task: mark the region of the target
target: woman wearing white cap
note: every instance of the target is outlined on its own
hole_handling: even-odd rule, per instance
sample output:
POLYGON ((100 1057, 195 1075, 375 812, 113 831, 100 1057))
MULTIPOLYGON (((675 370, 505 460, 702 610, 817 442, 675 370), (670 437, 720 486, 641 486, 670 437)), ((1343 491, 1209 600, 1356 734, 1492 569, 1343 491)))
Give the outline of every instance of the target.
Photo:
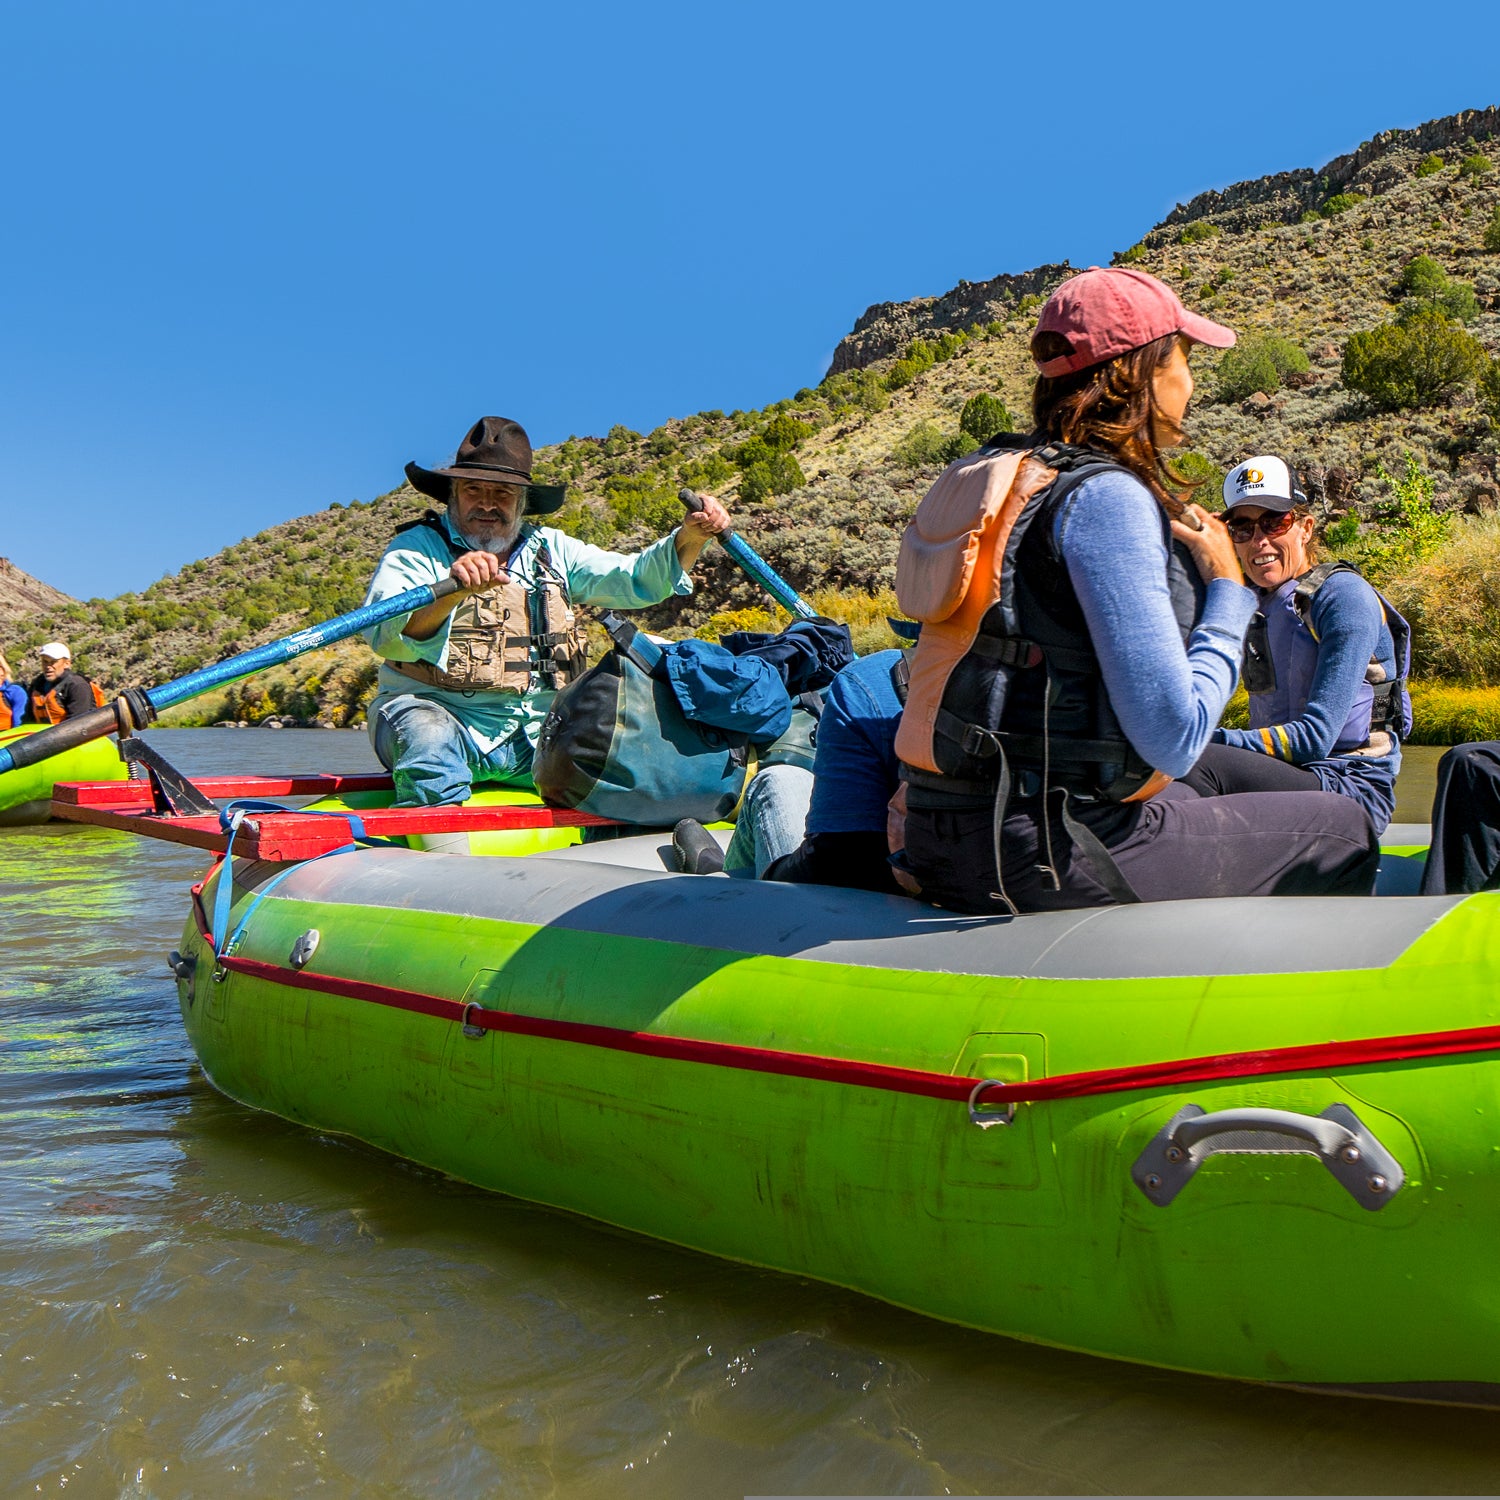
POLYGON ((1247 636, 1243 679, 1250 696, 1249 729, 1222 729, 1184 781, 1204 796, 1238 792, 1327 790, 1351 797, 1364 807, 1379 834, 1393 817, 1401 741, 1410 731, 1411 711, 1405 683, 1409 665, 1409 629, 1399 613, 1347 562, 1317 563, 1314 519, 1289 465, 1276 455, 1257 455, 1238 465, 1224 481, 1225 522, 1246 576, 1261 597, 1247 636))

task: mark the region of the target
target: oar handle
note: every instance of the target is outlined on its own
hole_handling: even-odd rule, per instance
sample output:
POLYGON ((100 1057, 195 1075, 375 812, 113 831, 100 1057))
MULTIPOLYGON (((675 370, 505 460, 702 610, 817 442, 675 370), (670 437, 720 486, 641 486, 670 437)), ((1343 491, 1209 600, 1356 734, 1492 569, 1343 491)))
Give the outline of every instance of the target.
MULTIPOLYGON (((732 528, 718 534, 716 539, 746 574, 797 619, 816 619, 816 612, 802 600, 793 587, 784 579, 747 543, 732 528)), ((679 489, 678 498, 691 514, 704 510, 704 497, 685 485, 679 489)))

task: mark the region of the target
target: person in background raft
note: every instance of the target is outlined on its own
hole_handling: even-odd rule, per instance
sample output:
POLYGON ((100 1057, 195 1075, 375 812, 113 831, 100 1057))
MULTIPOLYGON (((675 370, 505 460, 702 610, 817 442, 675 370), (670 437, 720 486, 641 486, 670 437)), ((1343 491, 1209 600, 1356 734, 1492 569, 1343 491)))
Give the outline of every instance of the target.
POLYGON ((28 702, 27 691, 12 679, 8 661, 0 653, 0 730, 16 727, 22 724, 25 718, 28 702))
POLYGON ((39 648, 44 669, 30 682, 29 691, 31 721, 39 724, 54 725, 68 718, 104 705, 106 700, 102 690, 88 678, 73 669, 69 647, 61 641, 52 641, 39 648))
POLYGON ((1248 580, 1261 597, 1250 626, 1242 671, 1249 698, 1249 729, 1220 729, 1184 782, 1205 797, 1235 792, 1328 790, 1351 798, 1364 807, 1379 835, 1393 817, 1401 738, 1410 731, 1410 701, 1406 691, 1410 631, 1401 616, 1348 563, 1317 563, 1313 516, 1289 466, 1275 455, 1260 455, 1237 466, 1224 481, 1225 522, 1248 580))
POLYGON ((1457 745, 1445 753, 1439 762, 1431 820, 1431 840, 1421 886, 1422 895, 1453 895, 1500 889, 1500 741, 1485 741, 1457 745))
MULTIPOLYGON (((631 556, 603 550, 529 519, 559 509, 566 487, 532 484, 532 449, 524 427, 506 418, 485 416, 470 429, 450 466, 432 470, 408 463, 406 473, 414 487, 447 507, 397 529, 373 577, 366 603, 452 576, 464 590, 365 632, 371 647, 382 660, 368 724, 376 754, 394 775, 397 806, 463 803, 477 780, 529 788, 534 742, 553 695, 586 668, 585 635, 572 610, 576 604, 635 609, 693 590, 688 571, 710 537, 731 524, 723 506, 711 498, 669 535, 631 556)), ((455 835, 442 846, 466 850, 467 835, 455 835)), ((429 849, 446 836, 427 837, 429 849)))
POLYGON ((1208 745, 1236 681, 1246 631, 1256 605, 1223 522, 1181 499, 1162 453, 1180 443, 1193 381, 1187 358, 1194 343, 1228 347, 1235 334, 1187 310, 1163 282, 1129 268, 1092 268, 1061 283, 1043 309, 1030 346, 1039 371, 1033 395, 1034 435, 999 440, 950 466, 919 505, 898 559, 897 596, 904 613, 923 622, 897 739, 906 805, 901 869, 922 898, 967 913, 999 913, 1094 906, 1111 902, 1281 894, 1370 894, 1380 855, 1371 823, 1356 801, 1320 790, 1204 797, 1169 779, 1187 774, 1208 745))

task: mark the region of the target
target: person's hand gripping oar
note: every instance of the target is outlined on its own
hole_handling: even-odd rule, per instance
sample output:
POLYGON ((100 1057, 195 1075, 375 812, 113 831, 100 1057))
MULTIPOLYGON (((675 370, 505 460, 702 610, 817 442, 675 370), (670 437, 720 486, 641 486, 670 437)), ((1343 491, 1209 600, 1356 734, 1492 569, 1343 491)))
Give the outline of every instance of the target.
MULTIPOLYGON (((788 583, 732 529, 717 534, 717 540, 746 574, 797 619, 812 619, 817 617, 815 611, 803 601, 792 586, 788 583)), ((688 487, 682 487, 678 492, 680 500, 689 512, 699 512, 703 507, 703 497, 688 487)))
POLYGON ((148 726, 161 710, 365 630, 397 616, 412 613, 464 588, 458 578, 448 577, 433 585, 424 585, 349 612, 147 690, 128 689, 110 705, 75 716, 0 749, 0 773, 35 764, 85 742, 117 732, 125 733, 148 726))

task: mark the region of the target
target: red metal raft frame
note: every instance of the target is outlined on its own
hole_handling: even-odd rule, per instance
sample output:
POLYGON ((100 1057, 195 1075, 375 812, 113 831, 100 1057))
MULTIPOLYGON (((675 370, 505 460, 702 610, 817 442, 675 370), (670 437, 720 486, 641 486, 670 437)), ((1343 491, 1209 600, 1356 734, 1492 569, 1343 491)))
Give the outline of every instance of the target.
MULTIPOLYGON (((134 781, 63 783, 54 787, 52 814, 61 819, 104 826, 223 854, 228 840, 217 815, 192 815, 163 810, 157 788, 148 780, 134 781)), ((424 833, 488 831, 552 827, 614 826, 613 819, 549 806, 477 807, 437 807, 375 808, 353 812, 368 837, 394 837, 424 833)), ((334 813, 250 812, 243 818, 235 843, 235 855, 270 862, 304 861, 349 844, 356 836, 348 817, 334 813)), ((208 799, 327 797, 349 793, 393 790, 389 775, 205 776, 192 780, 191 787, 208 799)))

